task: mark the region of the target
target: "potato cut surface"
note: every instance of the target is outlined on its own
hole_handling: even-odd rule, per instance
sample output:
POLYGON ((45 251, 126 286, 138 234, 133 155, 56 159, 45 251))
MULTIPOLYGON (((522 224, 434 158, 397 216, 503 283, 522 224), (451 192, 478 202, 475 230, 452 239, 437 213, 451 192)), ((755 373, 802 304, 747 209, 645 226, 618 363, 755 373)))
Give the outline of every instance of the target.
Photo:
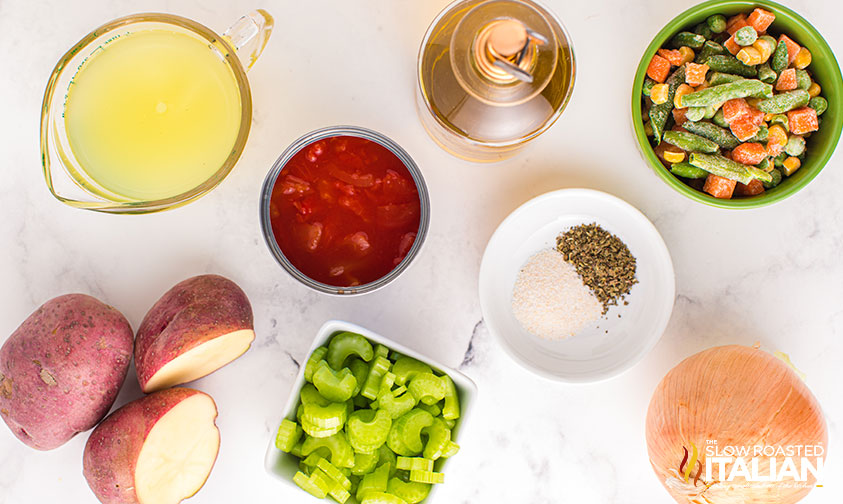
POLYGON ((212 339, 178 356, 160 368, 150 379, 144 388, 144 392, 151 392, 192 381, 207 375, 236 359, 248 350, 255 337, 254 330, 245 329, 232 332, 212 339))
POLYGON ((176 504, 196 493, 205 482, 215 462, 220 442, 219 432, 214 422, 217 415, 217 409, 212 399, 204 394, 197 394, 182 401, 160 418, 150 431, 138 456, 134 477, 137 497, 141 504, 176 504))

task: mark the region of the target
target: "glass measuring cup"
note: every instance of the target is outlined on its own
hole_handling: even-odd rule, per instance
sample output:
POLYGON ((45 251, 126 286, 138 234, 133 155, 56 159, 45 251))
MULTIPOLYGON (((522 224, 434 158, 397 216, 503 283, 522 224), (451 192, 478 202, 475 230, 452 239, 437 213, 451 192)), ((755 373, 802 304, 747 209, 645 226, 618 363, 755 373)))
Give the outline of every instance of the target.
MULTIPOLYGON (((250 90, 246 74, 263 50, 273 27, 273 19, 266 11, 256 10, 238 20, 221 35, 192 20, 178 16, 158 13, 135 14, 114 20, 94 30, 72 47, 58 62, 48 82, 42 106, 41 125, 41 152, 43 173, 49 190, 59 200, 73 207, 112 213, 148 213, 180 206, 200 197, 212 189, 226 177, 241 155, 250 129, 252 110, 250 90), (65 118, 67 103, 75 78, 83 73, 89 60, 95 63, 97 53, 107 54, 112 44, 140 33, 148 33, 156 30, 179 37, 187 36, 205 46, 218 60, 223 62, 233 82, 225 84, 236 90, 235 102, 239 100, 239 126, 233 135, 231 149, 213 172, 214 166, 207 167, 209 175, 200 182, 175 194, 153 197, 117 191, 96 179, 73 149, 65 118)), ((158 112, 167 110, 160 104, 158 112)))

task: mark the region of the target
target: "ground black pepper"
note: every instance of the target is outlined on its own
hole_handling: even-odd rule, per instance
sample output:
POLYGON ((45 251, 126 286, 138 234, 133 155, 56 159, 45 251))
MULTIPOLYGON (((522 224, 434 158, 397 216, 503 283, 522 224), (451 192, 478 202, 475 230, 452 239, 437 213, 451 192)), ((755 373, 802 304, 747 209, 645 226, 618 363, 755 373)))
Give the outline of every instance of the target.
POLYGON ((619 300, 629 293, 632 286, 638 282, 636 276, 636 260, 626 245, 616 236, 605 230, 595 223, 574 226, 557 238, 557 250, 563 254, 564 259, 574 266, 586 285, 603 305, 603 314, 608 311, 609 306, 617 305, 619 300))

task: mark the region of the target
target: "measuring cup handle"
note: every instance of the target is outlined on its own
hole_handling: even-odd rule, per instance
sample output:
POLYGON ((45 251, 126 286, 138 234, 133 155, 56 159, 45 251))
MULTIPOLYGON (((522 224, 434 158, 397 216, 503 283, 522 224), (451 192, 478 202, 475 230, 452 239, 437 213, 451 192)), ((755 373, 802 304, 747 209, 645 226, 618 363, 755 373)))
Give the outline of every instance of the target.
POLYGON ((270 36, 274 25, 274 21, 271 15, 263 9, 258 9, 240 18, 223 33, 223 37, 233 46, 245 69, 249 70, 261 54, 270 36))

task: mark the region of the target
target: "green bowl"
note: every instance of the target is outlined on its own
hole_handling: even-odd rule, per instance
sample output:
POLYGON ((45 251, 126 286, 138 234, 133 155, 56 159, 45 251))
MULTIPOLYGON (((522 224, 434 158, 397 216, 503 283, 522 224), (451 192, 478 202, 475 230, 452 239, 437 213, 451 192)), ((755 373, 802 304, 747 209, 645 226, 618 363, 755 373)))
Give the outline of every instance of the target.
POLYGON ((638 66, 632 91, 632 114, 634 131, 640 151, 653 170, 669 185, 682 194, 696 201, 720 208, 756 208, 780 201, 796 193, 808 184, 823 168, 835 150, 843 127, 843 80, 838 63, 828 44, 811 24, 789 8, 768 0, 745 1, 711 0, 690 8, 673 19, 658 33, 647 48, 638 66), (769 30, 774 33, 783 33, 811 51, 813 59, 809 69, 822 88, 822 94, 828 101, 829 107, 823 115, 820 129, 808 138, 806 156, 800 169, 776 187, 756 196, 725 200, 716 198, 690 187, 670 173, 657 157, 645 132, 641 109, 642 87, 648 65, 653 55, 671 38, 677 33, 684 30, 692 31, 694 26, 713 14, 722 14, 727 17, 743 12, 749 13, 754 7, 760 7, 775 13, 777 17, 769 30))

